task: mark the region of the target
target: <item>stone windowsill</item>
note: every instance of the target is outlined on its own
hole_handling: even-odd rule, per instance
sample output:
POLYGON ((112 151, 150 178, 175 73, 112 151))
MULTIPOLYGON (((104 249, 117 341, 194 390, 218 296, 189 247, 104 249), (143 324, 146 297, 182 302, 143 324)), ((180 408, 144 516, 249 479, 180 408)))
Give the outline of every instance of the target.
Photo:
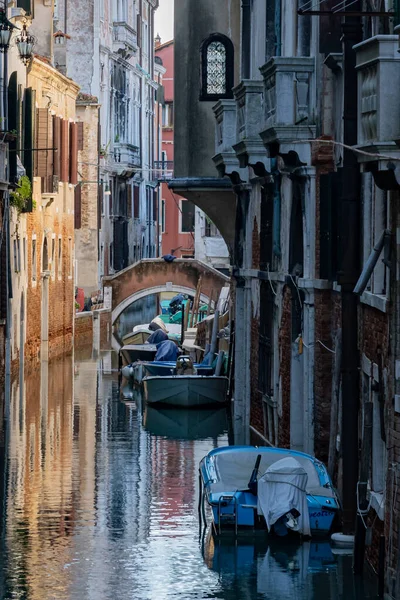
POLYGON ((361 296, 360 301, 364 304, 376 309, 386 314, 388 307, 388 300, 386 296, 382 295, 375 294, 370 292, 364 292, 361 296))
POLYGON ((375 511, 378 517, 382 521, 384 521, 385 511, 385 505, 384 494, 372 491, 370 491, 369 496, 371 508, 375 511))

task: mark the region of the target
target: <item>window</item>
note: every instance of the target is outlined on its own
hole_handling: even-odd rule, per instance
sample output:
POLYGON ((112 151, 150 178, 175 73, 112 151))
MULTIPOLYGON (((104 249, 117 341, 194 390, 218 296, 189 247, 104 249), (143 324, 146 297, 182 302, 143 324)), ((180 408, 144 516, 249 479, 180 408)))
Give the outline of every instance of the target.
POLYGON ((161 229, 161 233, 165 233, 165 212, 166 208, 165 201, 163 198, 161 201, 161 207, 160 214, 161 220, 160 218, 161 229))
POLYGON ((61 278, 62 272, 62 239, 60 236, 58 239, 58 277, 61 278))
POLYGON ((193 203, 187 200, 180 200, 180 233, 188 233, 193 232, 195 223, 195 209, 193 203))
POLYGON ((162 109, 162 126, 165 127, 172 127, 173 125, 173 104, 171 103, 165 103, 162 109))
POLYGON ((53 236, 52 240, 51 253, 51 272, 53 278, 55 274, 55 239, 53 236))
POLYGON ((234 67, 233 61, 234 55, 233 44, 229 38, 221 34, 213 34, 202 43, 201 50, 201 61, 202 75, 200 100, 213 100, 225 98, 233 98, 232 91, 234 83, 233 71, 234 67))
MULTIPOLYGON (((363 219, 363 264, 365 264, 373 248, 380 238, 387 225, 387 213, 388 207, 387 196, 387 192, 379 188, 375 185, 373 177, 371 173, 364 173, 362 176, 363 219)), ((373 271, 366 290, 374 294, 381 295, 386 295, 388 288, 388 269, 382 261, 383 255, 381 255, 373 271)))
POLYGON ((42 259, 42 272, 48 271, 49 266, 48 255, 48 248, 47 239, 45 236, 43 244, 42 259))
POLYGON ((133 211, 133 216, 136 220, 140 218, 140 190, 139 186, 135 185, 133 187, 133 198, 134 202, 133 211))
POLYGON ((17 250, 17 241, 15 238, 13 241, 14 260, 14 271, 17 272, 19 271, 18 265, 17 250))
POLYGON ((73 274, 73 254, 72 239, 70 238, 68 238, 68 246, 69 266, 69 278, 72 278, 73 274))
POLYGON ((363 370, 367 365, 364 363, 369 363, 367 368, 370 372, 369 374, 364 371, 363 376, 363 397, 364 403, 372 402, 372 459, 370 477, 370 489, 374 492, 383 493, 385 488, 385 476, 387 463, 386 460, 386 440, 384 422, 384 402, 381 397, 380 388, 380 384, 372 373, 378 373, 378 366, 375 364, 371 365, 370 361, 364 355, 363 360, 363 370))
POLYGON ((216 237, 220 236, 219 232, 216 226, 215 225, 209 218, 205 217, 205 237, 216 237))
POLYGON ((26 239, 25 237, 23 240, 23 253, 24 267, 25 272, 26 270, 26 239))
POLYGON ((272 444, 276 444, 277 419, 276 406, 276 402, 274 398, 274 325, 274 298, 270 283, 262 280, 260 290, 260 319, 259 342, 259 353, 258 388, 262 395, 263 416, 264 426, 264 437, 269 440, 272 444))
POLYGON ((36 239, 32 239, 32 281, 35 282, 37 281, 37 270, 36 243, 36 239))
POLYGON ((109 246, 109 268, 112 269, 113 267, 113 246, 112 242, 109 246))

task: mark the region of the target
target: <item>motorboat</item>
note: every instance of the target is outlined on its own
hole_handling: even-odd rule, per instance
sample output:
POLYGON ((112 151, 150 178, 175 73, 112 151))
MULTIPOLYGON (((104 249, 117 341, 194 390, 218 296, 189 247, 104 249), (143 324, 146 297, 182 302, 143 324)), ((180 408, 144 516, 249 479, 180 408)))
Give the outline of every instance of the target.
MULTIPOLYGON (((141 362, 140 361, 127 365, 122 368, 122 375, 137 385, 141 385, 144 376, 159 376, 161 377, 173 375, 177 375, 176 368, 176 362, 166 361, 149 361, 141 362)), ((213 366, 206 366, 199 364, 195 364, 194 366, 198 375, 207 376, 212 376, 214 372, 213 366)))
POLYGON ((130 366, 138 361, 151 361, 155 358, 157 351, 156 345, 148 344, 135 344, 131 345, 124 345, 119 351, 119 367, 122 374, 124 374, 124 367, 130 366))
POLYGON ((204 439, 210 438, 215 439, 217 438, 228 430, 228 416, 226 408, 203 408, 187 410, 183 410, 175 407, 154 407, 150 405, 145 405, 143 415, 143 425, 145 429, 153 435, 167 437, 173 439, 187 440, 204 439))
MULTIPOLYGON (((153 332, 147 324, 142 324, 134 327, 132 331, 122 337, 122 341, 123 345, 141 345, 145 344, 150 336, 153 332)), ((167 333, 169 339, 179 343, 181 338, 181 326, 172 324, 168 324, 167 333)))
POLYGON ((164 404, 172 406, 189 407, 196 407, 214 405, 221 405, 227 403, 228 377, 216 376, 199 375, 194 375, 145 376, 142 381, 144 389, 144 397, 147 403, 153 405, 164 404))
POLYGON ((201 503, 207 502, 211 506, 214 530, 218 536, 227 530, 235 531, 263 529, 280 537, 293 532, 308 537, 328 535, 331 530, 334 519, 339 510, 339 504, 337 496, 325 466, 313 456, 301 452, 271 447, 239 446, 228 446, 212 450, 200 463, 201 489, 201 503))

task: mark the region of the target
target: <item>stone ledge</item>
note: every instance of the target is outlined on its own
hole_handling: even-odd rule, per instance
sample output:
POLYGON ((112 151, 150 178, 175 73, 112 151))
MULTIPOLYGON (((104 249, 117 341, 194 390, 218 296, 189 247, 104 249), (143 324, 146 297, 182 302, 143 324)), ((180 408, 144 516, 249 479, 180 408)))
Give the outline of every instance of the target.
POLYGON ((364 304, 376 309, 384 313, 387 313, 388 305, 388 300, 386 296, 370 293, 372 292, 364 292, 361 296, 360 300, 362 304, 364 304))

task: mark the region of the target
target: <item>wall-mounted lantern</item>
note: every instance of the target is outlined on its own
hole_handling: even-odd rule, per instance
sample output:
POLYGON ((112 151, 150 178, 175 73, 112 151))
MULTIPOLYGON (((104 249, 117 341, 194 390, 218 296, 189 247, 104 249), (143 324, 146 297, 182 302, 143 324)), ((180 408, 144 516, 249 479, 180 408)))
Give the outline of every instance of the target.
POLYGON ((6 13, 4 9, 0 9, 0 52, 4 53, 8 50, 12 33, 14 26, 7 18, 6 13))
POLYGON ((22 30, 20 34, 16 39, 16 46, 17 46, 20 58, 26 67, 29 63, 33 54, 33 47, 35 43, 35 39, 27 30, 26 24, 24 24, 22 30))

